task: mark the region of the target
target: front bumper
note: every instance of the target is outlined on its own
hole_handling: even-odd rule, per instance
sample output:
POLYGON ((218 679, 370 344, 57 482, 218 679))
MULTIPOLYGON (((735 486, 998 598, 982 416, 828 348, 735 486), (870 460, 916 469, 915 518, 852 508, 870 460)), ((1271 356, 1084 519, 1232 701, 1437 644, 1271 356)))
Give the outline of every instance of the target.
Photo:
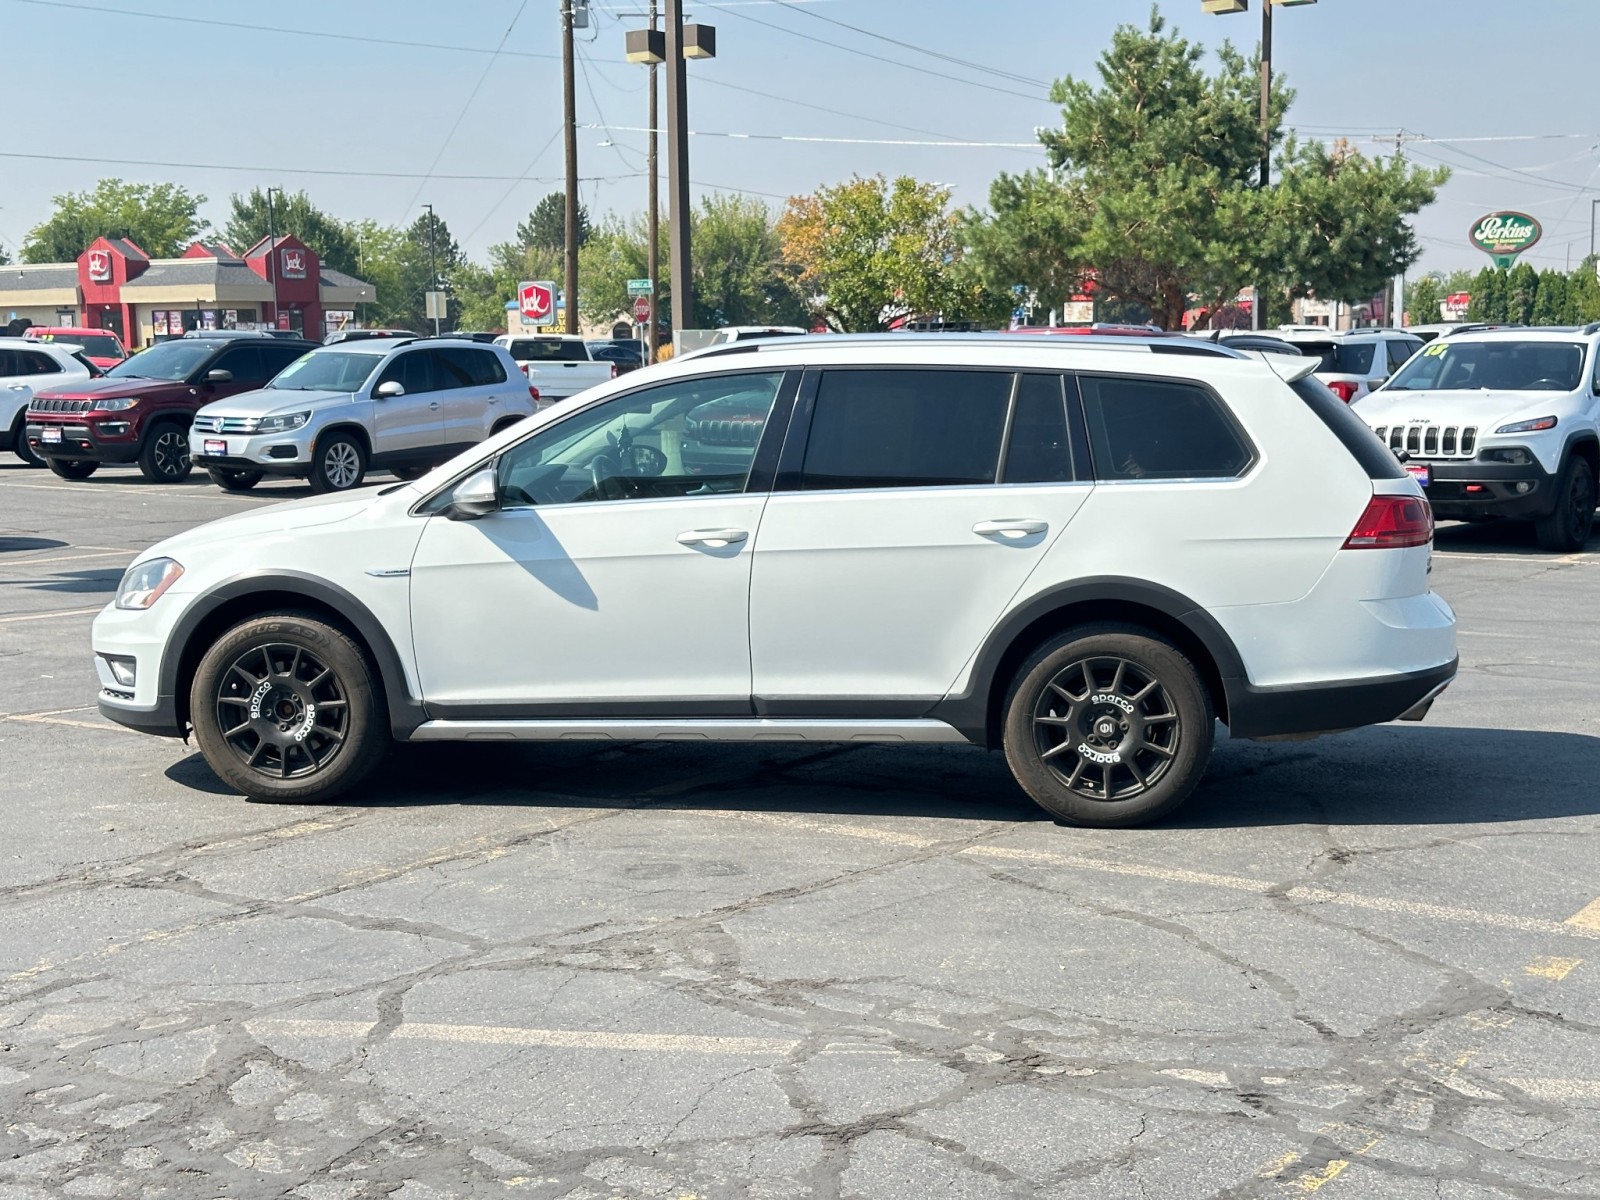
POLYGON ((1259 688, 1242 681, 1227 681, 1230 735, 1236 738, 1260 738, 1339 731, 1401 719, 1420 720, 1431 703, 1458 674, 1458 656, 1448 662, 1425 670, 1358 680, 1259 688))
POLYGON ((1535 461, 1524 466, 1477 461, 1433 461, 1413 459, 1429 467, 1431 478, 1423 490, 1437 517, 1449 519, 1469 519, 1487 517, 1536 517, 1548 514, 1555 506, 1557 495, 1554 477, 1535 461))
POLYGON ((172 624, 182 606, 177 595, 170 593, 149 610, 122 610, 109 603, 94 620, 91 636, 96 671, 100 686, 96 708, 108 719, 137 731, 168 737, 183 737, 186 731, 178 713, 177 696, 163 693, 161 685, 163 660, 172 624), (112 673, 108 655, 133 661, 135 676, 132 686, 124 684, 112 673))
POLYGON ((24 436, 30 448, 43 457, 73 461, 90 461, 108 463, 129 463, 137 460, 140 448, 139 439, 131 422, 127 420, 103 421, 62 421, 36 420, 30 416, 24 427, 24 436), (47 436, 59 440, 46 440, 47 436))
POLYGON ((191 457, 196 466, 300 476, 309 471, 315 435, 303 428, 285 433, 262 434, 210 433, 191 426, 189 440, 191 457))

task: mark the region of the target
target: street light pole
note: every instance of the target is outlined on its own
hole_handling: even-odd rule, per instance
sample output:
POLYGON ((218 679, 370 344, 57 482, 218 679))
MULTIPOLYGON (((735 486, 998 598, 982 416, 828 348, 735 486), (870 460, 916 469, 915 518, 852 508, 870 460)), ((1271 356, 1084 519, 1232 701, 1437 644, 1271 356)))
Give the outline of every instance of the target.
POLYGON ((1589 255, 1592 259, 1596 253, 1596 211, 1600 206, 1600 199, 1594 199, 1591 203, 1591 234, 1589 255))
MULTIPOLYGON (((1258 187, 1265 193, 1270 183, 1271 132, 1270 113, 1272 70, 1272 0, 1262 0, 1262 17, 1260 107, 1261 158, 1258 187)), ((1254 301, 1252 305, 1252 329, 1259 331, 1266 329, 1266 303, 1265 290, 1259 281, 1254 286, 1254 301)))
POLYGON ((565 333, 574 334, 579 332, 577 294, 578 290, 578 197, 573 16, 572 0, 562 0, 561 8, 565 150, 565 190, 564 281, 565 333))
POLYGON ((665 39, 669 217, 670 261, 673 334, 684 329, 693 309, 690 257, 691 250, 689 224, 690 205, 686 81, 684 46, 683 0, 665 0, 666 35, 665 39))

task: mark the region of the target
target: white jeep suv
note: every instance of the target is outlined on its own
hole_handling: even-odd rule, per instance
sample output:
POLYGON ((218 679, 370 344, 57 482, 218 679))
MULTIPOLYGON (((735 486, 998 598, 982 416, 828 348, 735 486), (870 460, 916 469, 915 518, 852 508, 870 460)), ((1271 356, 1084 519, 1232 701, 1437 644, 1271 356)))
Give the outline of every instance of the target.
POLYGON ((1382 388, 1353 407, 1386 444, 1405 455, 1439 516, 1469 520, 1509 517, 1532 521, 1540 544, 1547 550, 1567 554, 1582 549, 1591 533, 1597 501, 1596 480, 1600 473, 1600 322, 1586 327, 1486 330, 1447 335, 1430 343, 1382 388))
POLYGON ((534 412, 539 406, 538 395, 503 348, 451 339, 367 339, 316 349, 289 364, 262 389, 235 395, 200 408, 189 429, 190 455, 220 487, 236 491, 251 488, 266 474, 304 476, 318 492, 344 491, 360 486, 369 467, 387 468, 403 478, 414 478, 534 412))
POLYGON ((418 482, 274 507, 182 533, 140 556, 93 627, 101 712, 130 727, 176 737, 192 726, 207 761, 228 785, 263 800, 328 799, 357 783, 395 740, 711 739, 921 743, 966 742, 999 749, 1027 794, 1065 822, 1110 826, 1148 821, 1180 804, 1205 774, 1218 717, 1240 738, 1308 734, 1421 715, 1456 673, 1454 614, 1428 587, 1432 516, 1417 484, 1347 407, 1307 374, 1316 360, 1262 360, 1173 340, 889 336, 735 342, 635 372, 507 430, 418 482))

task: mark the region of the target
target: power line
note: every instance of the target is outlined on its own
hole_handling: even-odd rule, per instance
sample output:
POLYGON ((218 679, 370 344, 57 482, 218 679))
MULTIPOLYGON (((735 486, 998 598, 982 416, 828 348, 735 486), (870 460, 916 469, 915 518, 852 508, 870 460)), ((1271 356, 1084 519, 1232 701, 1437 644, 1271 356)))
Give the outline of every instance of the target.
MULTIPOLYGON (((0 159, 12 159, 180 169, 249 172, 263 175, 276 174, 415 180, 429 178, 446 181, 494 182, 498 181, 533 182, 550 182, 560 180, 565 176, 538 177, 523 175, 495 174, 456 174, 438 173, 431 176, 416 172, 343 170, 282 166, 132 159, 0 151, 0 159)), ((613 180, 629 176, 597 176, 583 178, 613 180)))
POLYGON ((531 181, 548 182, 548 179, 536 179, 529 174, 537 163, 563 133, 559 124, 550 137, 534 155, 520 176, 513 180, 495 203, 469 232, 463 236, 462 241, 467 243, 504 204, 522 183, 531 181))
MULTIPOLYGON (((691 137, 715 137, 739 140, 765 140, 791 142, 855 145, 931 147, 946 148, 990 148, 1043 150, 1039 142, 934 141, 930 140, 843 138, 839 137, 689 130, 691 137)), ((619 126, 610 127, 625 132, 651 133, 647 127, 619 126)), ((582 127, 591 129, 606 129, 606 127, 590 123, 582 127)))
POLYGON ((527 6, 529 0, 521 0, 516 11, 501 37, 496 49, 487 62, 430 164, 427 174, 419 181, 416 189, 402 212, 401 221, 405 220, 416 203, 433 172, 441 160, 471 107, 494 65, 497 57, 510 37, 527 6))
POLYGON ((777 0, 781 7, 800 14, 853 32, 869 38, 975 71, 1029 86, 1048 88, 1050 82, 1029 77, 908 43, 902 39, 886 36, 799 6, 787 0, 777 0))
POLYGON ((789 28, 769 22, 742 12, 730 11, 728 14, 787 35, 823 45, 831 49, 844 51, 867 59, 960 84, 1037 102, 1047 102, 1048 97, 1033 93, 1026 93, 944 73, 874 54, 846 44, 817 37, 789 28))

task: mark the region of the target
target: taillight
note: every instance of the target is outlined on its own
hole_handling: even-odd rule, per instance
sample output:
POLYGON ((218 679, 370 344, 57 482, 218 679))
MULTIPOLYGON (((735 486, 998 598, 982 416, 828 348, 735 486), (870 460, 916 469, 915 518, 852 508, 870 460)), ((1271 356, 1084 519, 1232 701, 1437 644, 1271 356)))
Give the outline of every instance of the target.
POLYGON ((1409 548, 1427 545, 1432 540, 1434 524, 1430 505, 1424 498, 1402 495, 1374 495, 1343 546, 1347 549, 1370 548, 1409 548))
POLYGON ((610 374, 610 378, 614 380, 618 377, 619 373, 618 365, 614 362, 611 365, 610 374))
POLYGON ((528 390, 531 400, 537 404, 541 398, 540 390, 535 386, 529 383, 528 390))
POLYGON ((1327 386, 1344 402, 1348 404, 1353 401, 1360 387, 1357 383, 1349 381, 1331 381, 1327 386))

